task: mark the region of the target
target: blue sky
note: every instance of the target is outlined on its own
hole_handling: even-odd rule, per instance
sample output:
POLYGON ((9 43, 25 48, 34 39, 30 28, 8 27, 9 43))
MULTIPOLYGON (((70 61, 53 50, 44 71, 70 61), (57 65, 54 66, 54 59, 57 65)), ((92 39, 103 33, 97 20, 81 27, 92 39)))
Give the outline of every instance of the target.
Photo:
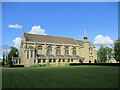
POLYGON ((72 34, 74 34, 74 38, 79 40, 83 40, 84 31, 86 28, 88 38, 93 44, 94 42, 94 40, 97 35, 109 36, 112 40, 116 40, 118 36, 118 3, 116 2, 55 2, 15 2, 17 3, 13 2, 7 3, 9 2, 3 2, 2 6, 3 26, 2 39, 3 39, 2 43, 3 45, 14 46, 13 39, 14 41, 16 37, 21 37, 21 29, 13 28, 8 28, 8 25, 12 25, 16 24, 20 25, 24 27, 26 33, 30 32, 33 26, 37 26, 40 25, 42 29, 44 29, 46 34, 48 35, 66 37, 72 37, 72 34))

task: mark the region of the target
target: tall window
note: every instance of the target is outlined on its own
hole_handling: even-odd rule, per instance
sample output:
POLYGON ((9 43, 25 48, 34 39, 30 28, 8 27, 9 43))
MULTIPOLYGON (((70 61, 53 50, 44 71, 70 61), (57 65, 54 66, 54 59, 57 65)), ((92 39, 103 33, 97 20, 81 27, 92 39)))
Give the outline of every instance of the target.
POLYGON ((53 47, 49 46, 47 48, 47 54, 50 55, 52 54, 52 48, 53 47))
POLYGON ((92 47, 89 48, 89 53, 92 54, 92 47))
POLYGON ((42 46, 38 46, 37 49, 38 47, 38 53, 39 55, 42 54, 42 46))
POLYGON ((65 55, 68 55, 69 53, 69 48, 67 47, 65 47, 65 55))
POLYGON ((60 55, 61 53, 61 49, 62 48, 58 47, 56 49, 56 55, 60 55))
POLYGON ((76 48, 74 46, 73 51, 73 55, 76 55, 76 48))
POLYGON ((27 51, 27 60, 29 57, 29 51, 27 51))
POLYGON ((33 57, 33 51, 31 51, 31 57, 33 57))

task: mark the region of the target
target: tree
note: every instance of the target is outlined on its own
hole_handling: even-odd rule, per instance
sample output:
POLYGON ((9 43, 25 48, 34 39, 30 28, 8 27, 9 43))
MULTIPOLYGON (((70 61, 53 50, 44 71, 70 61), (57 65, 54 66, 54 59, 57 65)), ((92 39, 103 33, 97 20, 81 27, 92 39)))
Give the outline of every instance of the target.
POLYGON ((18 49, 14 47, 11 47, 10 53, 9 51, 6 61, 7 66, 8 65, 12 65, 12 57, 18 57, 18 49))
POLYGON ((103 47, 102 44, 97 53, 99 63, 100 62, 105 62, 107 60, 111 60, 113 57, 113 49, 109 47, 103 47))
POLYGON ((118 60, 120 64, 120 37, 119 39, 115 41, 114 46, 114 57, 116 60, 117 62, 118 60))
POLYGON ((107 52, 107 60, 111 60, 113 57, 113 49, 109 47, 105 47, 105 48, 107 52))
POLYGON ((5 54, 3 52, 3 58, 2 65, 5 65, 5 54))
POLYGON ((107 52, 106 48, 101 45, 101 46, 98 51, 97 54, 98 58, 98 62, 105 62, 106 59, 107 61, 107 52))

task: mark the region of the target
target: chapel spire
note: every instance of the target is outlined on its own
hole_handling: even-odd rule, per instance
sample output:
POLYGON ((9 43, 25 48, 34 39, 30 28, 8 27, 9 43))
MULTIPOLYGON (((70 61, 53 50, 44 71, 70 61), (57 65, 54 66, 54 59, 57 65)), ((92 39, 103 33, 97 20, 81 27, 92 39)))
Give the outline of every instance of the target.
POLYGON ((84 41, 88 41, 88 38, 86 32, 86 28, 84 31, 84 41))

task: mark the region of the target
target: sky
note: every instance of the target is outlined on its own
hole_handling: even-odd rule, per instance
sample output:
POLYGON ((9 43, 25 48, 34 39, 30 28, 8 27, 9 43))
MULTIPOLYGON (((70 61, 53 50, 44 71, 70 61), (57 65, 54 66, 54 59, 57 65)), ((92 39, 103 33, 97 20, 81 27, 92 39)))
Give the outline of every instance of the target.
POLYGON ((3 2, 2 5, 2 44, 3 46, 8 48, 12 46, 19 48, 20 41, 22 36, 22 27, 23 27, 25 32, 27 33, 40 34, 55 36, 66 37, 73 37, 78 40, 83 40, 84 33, 85 29, 87 34, 89 41, 96 45, 101 44, 112 44, 114 39, 115 41, 118 37, 118 2, 15 2, 3 2))

